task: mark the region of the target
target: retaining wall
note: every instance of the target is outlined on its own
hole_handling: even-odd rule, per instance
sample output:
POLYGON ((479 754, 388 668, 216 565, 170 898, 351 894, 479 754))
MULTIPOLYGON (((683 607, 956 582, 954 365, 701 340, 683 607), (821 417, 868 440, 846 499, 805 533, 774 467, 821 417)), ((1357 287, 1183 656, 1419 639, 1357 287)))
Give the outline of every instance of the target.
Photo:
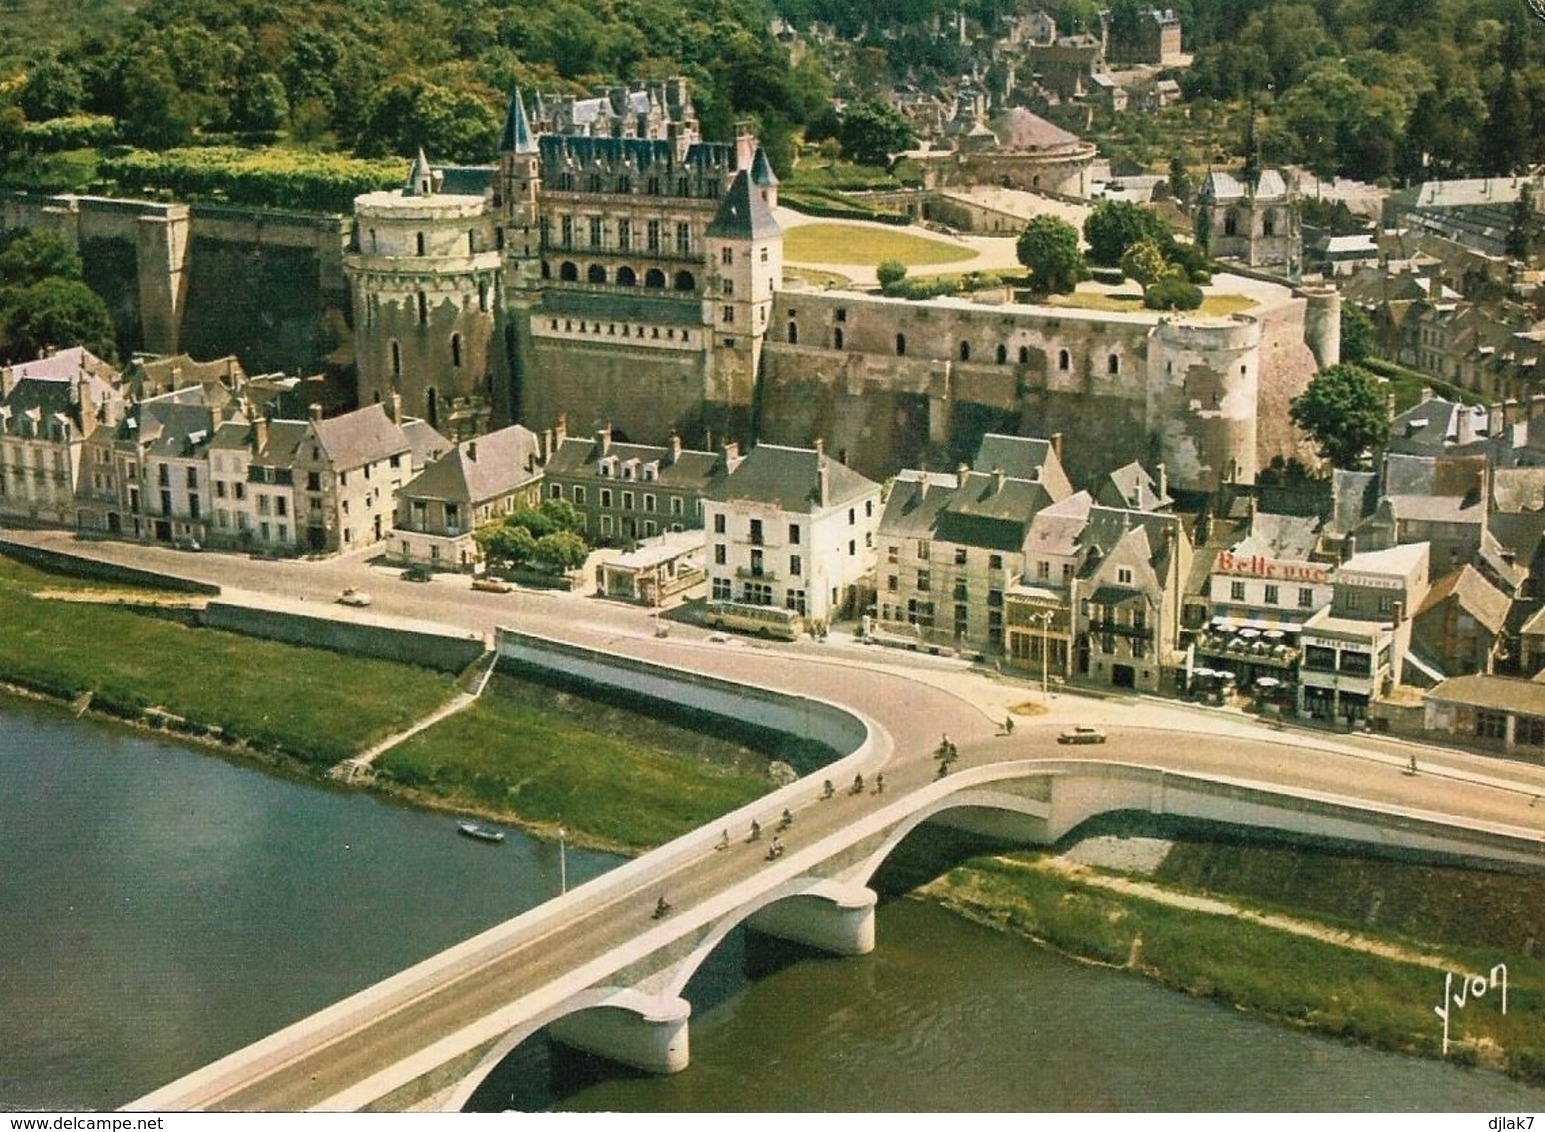
POLYGON ((220 602, 210 602, 199 619, 202 626, 290 643, 417 665, 439 671, 457 674, 484 654, 484 642, 480 637, 448 635, 241 606, 220 602))
POLYGON ((0 553, 43 570, 79 577, 176 592, 217 596, 221 591, 219 586, 165 574, 97 560, 63 551, 36 547, 0 538, 0 553))

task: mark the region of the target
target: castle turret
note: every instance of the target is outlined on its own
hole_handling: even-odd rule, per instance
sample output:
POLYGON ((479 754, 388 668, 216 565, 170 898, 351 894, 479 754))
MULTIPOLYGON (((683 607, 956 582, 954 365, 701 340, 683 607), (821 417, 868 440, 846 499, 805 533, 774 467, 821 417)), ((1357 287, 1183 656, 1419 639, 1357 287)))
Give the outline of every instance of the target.
POLYGON ((771 185, 757 185, 753 178, 759 162, 772 172, 759 148, 747 168, 736 174, 705 234, 710 280, 705 302, 711 309, 715 345, 709 384, 710 401, 733 406, 750 406, 774 296, 782 278, 783 229, 774 216, 771 199, 775 199, 776 177, 771 185))

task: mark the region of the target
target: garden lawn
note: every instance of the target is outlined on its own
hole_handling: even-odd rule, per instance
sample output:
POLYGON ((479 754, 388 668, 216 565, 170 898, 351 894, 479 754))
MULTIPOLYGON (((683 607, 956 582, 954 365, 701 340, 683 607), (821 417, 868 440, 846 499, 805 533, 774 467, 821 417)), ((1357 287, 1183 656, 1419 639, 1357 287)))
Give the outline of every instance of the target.
POLYGON ((32 597, 34 590, 101 589, 103 584, 43 573, 0 557, 0 679, 66 699, 93 692, 93 707, 134 718, 150 706, 187 720, 193 730, 219 729, 223 740, 245 742, 319 766, 330 766, 433 711, 453 694, 451 677, 413 666, 344 655, 190 626, 109 606, 53 601, 32 597))
MULTIPOLYGON (((1111 294, 1099 292, 1076 292, 1071 294, 1049 296, 1038 301, 1051 306, 1108 311, 1145 312, 1141 294, 1111 294)), ((1204 315, 1224 316, 1251 309, 1257 305, 1255 300, 1239 294, 1216 294, 1206 293, 1201 307, 1195 312, 1174 312, 1183 315, 1192 313, 1204 315)))
POLYGON ((639 849, 661 844, 733 810, 767 792, 773 783, 766 775, 726 769, 633 738, 587 727, 583 722, 487 694, 474 705, 412 738, 384 755, 376 767, 407 788, 450 800, 467 808, 513 818, 526 825, 561 825, 593 843, 639 849))
POLYGON ((841 264, 876 266, 883 261, 894 260, 910 266, 959 262, 976 258, 977 252, 970 248, 917 235, 907 231, 850 224, 817 222, 789 228, 784 237, 785 262, 841 264))

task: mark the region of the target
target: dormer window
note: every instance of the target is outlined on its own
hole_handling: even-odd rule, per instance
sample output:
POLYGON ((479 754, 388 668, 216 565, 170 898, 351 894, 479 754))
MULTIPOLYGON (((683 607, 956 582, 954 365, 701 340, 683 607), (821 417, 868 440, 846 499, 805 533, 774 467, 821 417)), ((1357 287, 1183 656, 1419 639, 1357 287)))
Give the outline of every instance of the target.
POLYGON ((657 463, 652 462, 643 466, 642 471, 642 479, 647 482, 653 482, 657 479, 658 471, 658 467, 657 463))
POLYGON ((600 462, 599 467, 600 475, 604 478, 611 478, 615 473, 615 466, 616 462, 615 458, 605 458, 600 462))

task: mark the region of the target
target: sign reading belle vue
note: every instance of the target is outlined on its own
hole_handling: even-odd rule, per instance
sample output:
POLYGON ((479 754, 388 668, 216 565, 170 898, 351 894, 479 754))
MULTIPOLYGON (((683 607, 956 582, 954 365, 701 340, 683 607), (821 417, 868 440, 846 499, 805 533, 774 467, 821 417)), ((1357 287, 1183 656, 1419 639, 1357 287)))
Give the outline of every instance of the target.
POLYGON ((1225 574, 1276 581, 1323 583, 1329 579, 1330 566, 1304 561, 1270 559, 1260 555, 1237 555, 1230 551, 1219 551, 1215 561, 1215 572, 1225 574))

